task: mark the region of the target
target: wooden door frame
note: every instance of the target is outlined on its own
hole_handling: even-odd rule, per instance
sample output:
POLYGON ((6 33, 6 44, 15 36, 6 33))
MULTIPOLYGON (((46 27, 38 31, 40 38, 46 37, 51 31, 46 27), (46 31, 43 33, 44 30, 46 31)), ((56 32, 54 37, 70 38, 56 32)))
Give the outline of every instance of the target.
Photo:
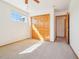
MULTIPOLYGON (((64 36, 62 37, 63 36, 56 36, 56 39, 57 37, 62 38, 66 38, 66 18, 65 20, 64 27, 65 25, 64 30, 64 36)), ((57 35, 57 18, 56 20, 56 35, 57 35)), ((56 18, 59 17, 66 17, 64 16, 56 16, 56 18)))
POLYGON ((67 14, 68 20, 68 44, 70 44, 70 13, 67 14))
MULTIPOLYGON (((54 25, 55 27, 55 40, 54 41, 58 40, 56 38, 58 37, 56 36, 57 34, 57 22, 56 18, 59 17, 68 17, 68 36, 67 43, 69 43, 69 14, 65 15, 55 16, 55 21, 54 19, 55 23, 54 25)), ((66 18, 65 21, 65 27, 64 31, 65 29, 64 36, 63 38, 66 38, 66 18)), ((60 38, 62 38, 61 36, 60 38)))

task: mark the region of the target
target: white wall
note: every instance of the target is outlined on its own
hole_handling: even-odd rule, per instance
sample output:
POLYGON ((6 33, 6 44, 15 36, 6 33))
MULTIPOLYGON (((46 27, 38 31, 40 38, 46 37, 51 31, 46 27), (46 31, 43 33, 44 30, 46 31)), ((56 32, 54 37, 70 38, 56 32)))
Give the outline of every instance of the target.
POLYGON ((50 13, 50 41, 54 41, 55 39, 55 31, 54 28, 55 30, 54 23, 55 23, 54 16, 54 9, 52 7, 52 11, 50 13))
POLYGON ((12 20, 11 19, 10 15, 12 10, 14 10, 18 12, 23 15, 26 15, 26 12, 21 11, 18 9, 17 9, 14 7, 2 1, 0 1, 0 46, 11 43, 17 41, 22 40, 28 38, 32 37, 31 36, 30 31, 30 25, 28 24, 30 24, 28 19, 25 23, 21 22, 16 22, 12 20))
POLYGON ((71 0, 70 9, 69 7, 70 17, 70 44, 77 55, 79 58, 79 0, 71 0))
POLYGON ((13 4, 11 5, 15 6, 20 9, 26 11, 27 9, 26 5, 25 4, 25 0, 2 0, 5 1, 8 3, 13 4))

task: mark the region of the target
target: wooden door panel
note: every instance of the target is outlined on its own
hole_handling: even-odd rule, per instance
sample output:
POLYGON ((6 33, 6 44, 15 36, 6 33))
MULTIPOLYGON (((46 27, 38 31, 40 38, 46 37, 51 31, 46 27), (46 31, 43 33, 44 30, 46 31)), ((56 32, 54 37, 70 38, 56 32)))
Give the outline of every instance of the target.
MULTIPOLYGON (((32 24, 34 24, 38 30, 41 35, 43 36, 44 40, 49 40, 50 38, 49 39, 50 33, 50 16, 51 15, 48 14, 44 15, 36 16, 32 17, 32 24)), ((34 31, 32 29, 32 37, 33 39, 37 39, 38 37, 34 31)))

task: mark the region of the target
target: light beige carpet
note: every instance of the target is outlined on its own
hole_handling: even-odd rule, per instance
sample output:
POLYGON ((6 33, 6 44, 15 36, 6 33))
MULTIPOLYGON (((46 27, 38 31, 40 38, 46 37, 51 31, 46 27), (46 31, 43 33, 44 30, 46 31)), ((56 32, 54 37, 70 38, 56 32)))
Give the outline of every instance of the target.
POLYGON ((65 43, 61 43, 55 42, 57 43, 51 42, 45 42, 39 47, 31 53, 27 54, 18 54, 21 52, 26 49, 30 46, 36 43, 37 42, 39 41, 35 40, 32 40, 28 39, 28 40, 21 41, 16 43, 1 47, 0 48, 0 59, 77 59, 77 58, 74 54, 69 46, 70 45, 68 45, 65 43))

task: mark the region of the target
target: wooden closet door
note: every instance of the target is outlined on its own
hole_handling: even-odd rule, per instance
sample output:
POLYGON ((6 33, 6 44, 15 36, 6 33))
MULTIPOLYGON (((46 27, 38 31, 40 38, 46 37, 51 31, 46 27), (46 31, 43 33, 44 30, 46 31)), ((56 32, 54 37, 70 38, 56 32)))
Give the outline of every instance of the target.
MULTIPOLYGON (((48 14, 44 15, 36 16, 32 17, 32 24, 34 24, 38 30, 40 34, 41 34, 44 39, 45 40, 49 41, 50 37, 49 39, 50 35, 50 16, 51 15, 48 14)), ((35 39, 39 39, 38 35, 37 35, 33 29, 32 30, 32 38, 35 39)))

